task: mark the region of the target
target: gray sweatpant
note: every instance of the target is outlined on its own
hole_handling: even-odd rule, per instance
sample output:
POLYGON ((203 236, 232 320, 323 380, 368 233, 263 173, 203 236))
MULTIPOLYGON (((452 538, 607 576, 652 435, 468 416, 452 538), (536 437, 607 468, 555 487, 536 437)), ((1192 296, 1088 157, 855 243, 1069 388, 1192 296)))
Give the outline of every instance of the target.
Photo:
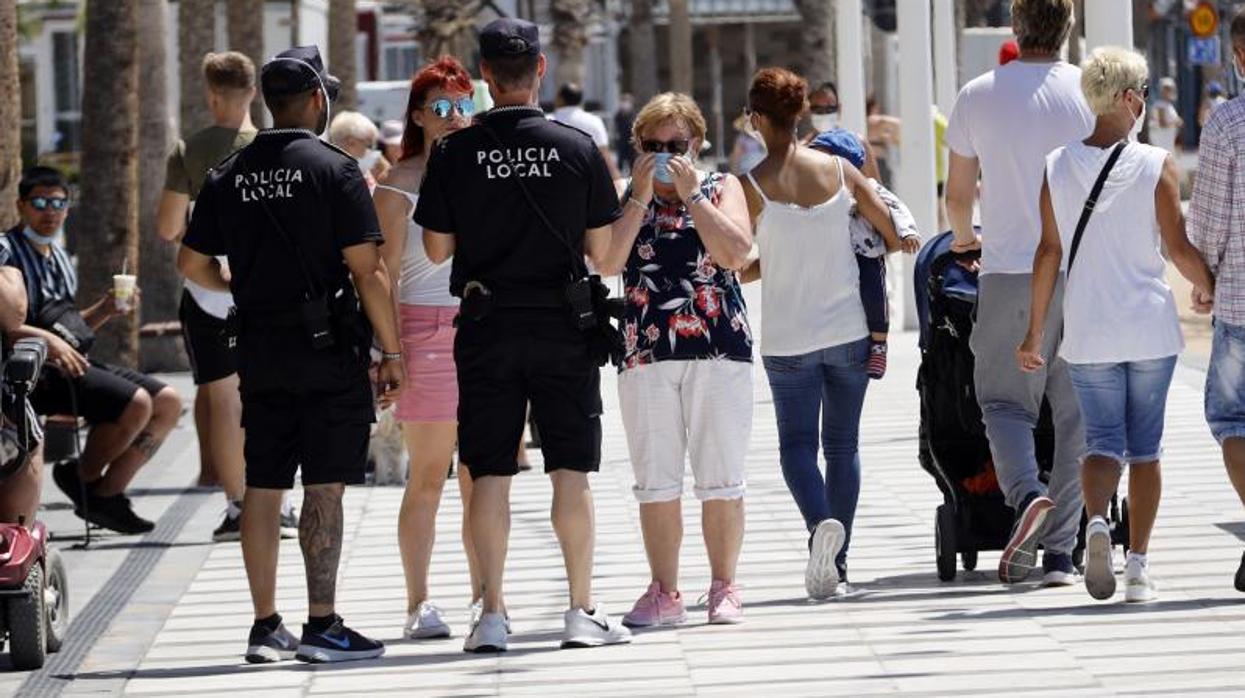
POLYGON ((988 274, 980 277, 976 320, 970 342, 975 358, 975 385, 999 481, 1008 505, 1016 509, 1028 494, 1035 492, 1047 494, 1057 505, 1048 520, 1042 545, 1050 551, 1070 553, 1075 545, 1083 504, 1079 462, 1086 442, 1079 406, 1066 363, 1056 356, 1062 329, 1063 277, 1058 280, 1046 324, 1042 353, 1047 362, 1045 369, 1026 374, 1017 366, 1016 351, 1027 331, 1030 312, 1031 274, 988 274), (1052 406, 1055 435, 1054 460, 1048 488, 1039 481, 1033 432, 1038 420, 1044 394, 1052 406))

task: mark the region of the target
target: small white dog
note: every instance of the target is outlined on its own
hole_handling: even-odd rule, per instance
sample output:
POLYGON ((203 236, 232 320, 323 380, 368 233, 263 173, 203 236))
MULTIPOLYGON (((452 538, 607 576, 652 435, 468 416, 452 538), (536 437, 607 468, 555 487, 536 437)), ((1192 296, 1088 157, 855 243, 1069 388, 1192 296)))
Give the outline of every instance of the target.
POLYGON ((391 406, 380 412, 369 442, 368 457, 374 464, 373 485, 405 485, 408 465, 401 426, 394 415, 395 408, 391 406))

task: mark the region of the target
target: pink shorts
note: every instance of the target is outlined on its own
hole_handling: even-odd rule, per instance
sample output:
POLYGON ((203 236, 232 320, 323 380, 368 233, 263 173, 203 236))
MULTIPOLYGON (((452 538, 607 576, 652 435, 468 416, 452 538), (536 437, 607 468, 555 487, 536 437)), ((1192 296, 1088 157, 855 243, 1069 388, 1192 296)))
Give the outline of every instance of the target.
POLYGON ((401 340, 406 363, 407 383, 396 406, 396 418, 403 422, 457 422, 458 388, 453 348, 456 331, 452 322, 459 311, 456 306, 429 306, 400 304, 401 340))

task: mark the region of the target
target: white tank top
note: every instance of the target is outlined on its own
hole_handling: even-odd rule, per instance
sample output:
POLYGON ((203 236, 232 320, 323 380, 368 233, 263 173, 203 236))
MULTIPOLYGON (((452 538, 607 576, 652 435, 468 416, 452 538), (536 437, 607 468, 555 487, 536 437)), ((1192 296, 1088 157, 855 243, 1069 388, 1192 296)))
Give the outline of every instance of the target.
MULTIPOLYGON (((1110 363, 1167 358, 1184 349, 1176 302, 1165 279, 1166 271, 1156 213, 1155 194, 1168 152, 1158 147, 1137 143, 1127 144, 1106 181, 1083 234, 1075 263, 1068 275, 1064 297, 1064 331, 1059 354, 1069 363, 1110 363)), ((1070 253, 1071 243, 1088 194, 1112 149, 1095 148, 1076 141, 1047 155, 1047 182, 1066 261, 1070 253)))
MULTIPOLYGON (((435 306, 458 306, 459 299, 451 295, 449 290, 452 259, 436 265, 427 257, 422 238, 422 228, 413 221, 408 213, 408 226, 399 282, 398 302, 408 305, 435 306)), ((413 214, 419 195, 386 185, 378 185, 377 189, 384 189, 401 194, 410 202, 410 214, 413 214)))
POLYGON ((761 354, 765 356, 794 356, 859 340, 868 336, 866 318, 860 298, 859 271, 851 243, 848 218, 854 201, 846 187, 840 159, 836 157, 840 177, 840 189, 834 196, 820 204, 810 207, 770 200, 749 172, 747 177, 763 202, 763 210, 758 218, 756 234, 762 268, 761 354))

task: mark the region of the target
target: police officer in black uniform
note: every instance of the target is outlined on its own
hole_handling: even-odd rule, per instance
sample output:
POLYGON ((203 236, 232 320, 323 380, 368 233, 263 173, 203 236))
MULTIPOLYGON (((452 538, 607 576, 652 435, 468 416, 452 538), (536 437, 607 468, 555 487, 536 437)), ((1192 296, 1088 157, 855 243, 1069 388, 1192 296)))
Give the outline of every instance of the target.
POLYGON ((600 373, 587 316, 592 314, 592 292, 583 255, 598 259, 609 245, 612 224, 622 212, 602 154, 587 133, 546 119, 536 102, 545 65, 534 23, 502 18, 487 25, 480 34, 481 71, 496 105, 472 126, 444 137, 431 152, 414 219, 424 227, 425 249, 437 264, 453 256, 451 293, 462 298, 455 348, 459 387, 459 450, 475 482, 470 507, 473 541, 483 580, 483 609, 464 645, 465 651, 498 651, 506 648, 507 624, 500 591, 508 539, 510 478, 518 472, 514 445, 520 438, 529 401, 541 436, 545 465, 554 486, 552 519, 565 559, 570 589, 570 609, 565 613, 563 646, 596 646, 630 641, 629 631, 609 618, 592 600, 593 506, 587 474, 598 469, 600 458, 600 373))
POLYGON ((341 501, 344 484, 362 484, 374 401, 367 370, 374 331, 383 352, 379 373, 381 403, 395 400, 404 378, 389 279, 377 248, 382 238, 370 195, 355 159, 315 137, 324 131, 339 82, 326 73, 316 47, 299 47, 282 52, 263 67, 260 84, 275 127, 260 132, 252 143, 215 167, 203 185, 178 262, 185 276, 210 289, 232 290, 237 308, 240 387, 245 431, 246 485, 241 540, 255 611, 246 657, 252 663, 294 658, 315 663, 380 657, 384 646, 347 628, 333 610, 343 527, 341 501), (274 606, 281 499, 299 469, 305 491, 299 535, 305 564, 310 608, 301 641, 284 628, 274 606), (215 256, 226 255, 233 275, 231 285, 222 278, 215 256))

